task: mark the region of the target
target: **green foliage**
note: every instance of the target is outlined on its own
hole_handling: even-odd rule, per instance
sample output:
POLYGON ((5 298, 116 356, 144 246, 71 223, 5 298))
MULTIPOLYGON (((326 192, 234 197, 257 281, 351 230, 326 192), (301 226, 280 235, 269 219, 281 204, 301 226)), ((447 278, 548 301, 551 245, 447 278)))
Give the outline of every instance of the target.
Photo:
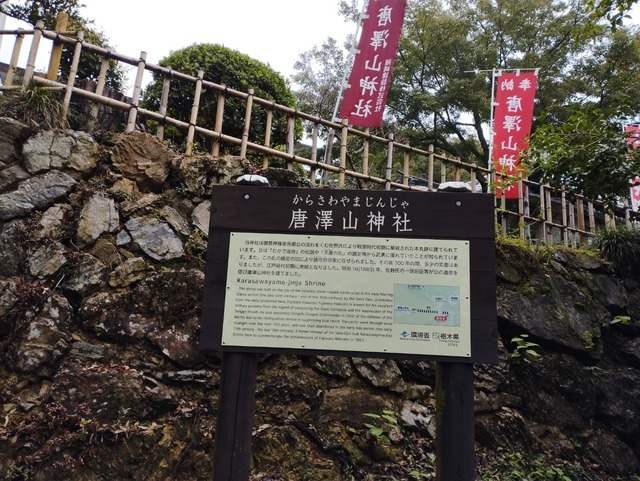
POLYGON ((376 424, 364 423, 364 424, 368 429, 370 434, 377 438, 378 438, 387 443, 395 442, 403 438, 400 425, 398 419, 394 416, 394 412, 389 410, 383 410, 382 414, 368 413, 364 413, 364 416, 372 418, 378 421, 376 424))
POLYGON ((541 178, 557 188, 563 184, 591 198, 603 197, 606 201, 613 202, 620 196, 626 197, 628 193, 628 179, 636 175, 640 168, 640 151, 629 152, 623 125, 634 121, 640 106, 637 92, 640 87, 640 33, 636 30, 620 30, 600 37, 589 50, 583 53, 562 81, 568 95, 564 101, 549 105, 536 119, 537 128, 532 135, 529 155, 530 175, 535 179, 541 178))
MULTIPOLYGON (((208 81, 225 85, 230 88, 244 93, 253 87, 255 96, 288 106, 296 107, 296 100, 282 76, 268 66, 244 54, 220 45, 212 44, 194 44, 188 47, 175 51, 160 61, 160 65, 195 77, 201 68, 204 72, 204 78, 208 81)), ((187 122, 190 118, 196 83, 174 78, 171 82, 167 111, 168 116, 187 122)), ((242 137, 245 113, 245 104, 243 100, 226 96, 223 133, 238 138, 242 137)), ((197 125, 212 129, 216 113, 218 93, 205 87, 202 92, 199 105, 197 125)), ((266 123, 266 114, 263 108, 254 103, 249 140, 259 143, 264 142, 266 123)), ((163 79, 161 75, 154 74, 154 79, 144 92, 142 106, 149 109, 159 110, 163 79)), ((272 146, 286 145, 287 125, 285 115, 274 115, 272 130, 272 146)), ((184 145, 187 133, 173 128, 167 128, 165 137, 177 145, 184 145)), ((212 142, 210 138, 202 141, 201 149, 210 151, 212 142)))
POLYGON ((492 481, 496 480, 505 481, 572 481, 576 479, 580 479, 578 469, 573 466, 565 464, 554 465, 542 456, 543 455, 531 457, 519 452, 503 453, 498 457, 497 462, 493 464, 478 477, 478 481, 492 481))
POLYGON ((307 113, 319 116, 326 119, 331 119, 336 102, 338 93, 337 87, 343 79, 348 67, 344 49, 340 48, 336 40, 329 37, 319 47, 315 46, 311 50, 301 53, 294 65, 295 72, 291 79, 296 87, 295 93, 301 110, 307 113))
POLYGON ((628 316, 618 315, 613 318, 610 324, 612 325, 617 324, 619 324, 623 326, 627 326, 631 324, 631 320, 630 316, 628 316))
POLYGON ((583 346, 584 346, 586 350, 592 350, 595 346, 594 338, 593 337, 593 333, 589 331, 587 331, 582 334, 582 338, 583 346))
POLYGON ((561 82, 575 59, 575 54, 589 47, 586 41, 576 42, 568 33, 584 24, 584 14, 580 5, 576 3, 569 9, 564 2, 555 0, 536 0, 525 2, 514 0, 496 2, 457 0, 446 2, 438 0, 419 0, 411 3, 408 9, 389 95, 389 111, 397 125, 409 136, 411 145, 423 147, 430 143, 450 154, 487 166, 490 140, 484 130, 491 113, 492 70, 539 67, 540 71, 537 108, 560 103, 571 93, 561 82))
POLYGON ((611 262, 619 272, 629 274, 637 272, 640 267, 640 230, 621 226, 603 229, 596 233, 592 245, 599 250, 603 258, 611 262))
MULTIPOLYGON (((67 28, 69 31, 84 30, 84 41, 102 47, 108 47, 108 39, 105 34, 92 28, 93 21, 82 17, 80 11, 85 5, 76 0, 26 0, 21 4, 12 3, 1 7, 7 15, 34 25, 39 20, 43 21, 46 29, 54 30, 59 12, 67 13, 69 17, 69 24, 67 28)), ((101 65, 101 60, 97 55, 84 53, 81 57, 78 67, 77 76, 81 79, 89 79, 97 81, 101 65)), ((125 77, 125 71, 114 61, 110 61, 106 77, 106 85, 121 92, 125 77)), ((65 47, 63 50, 59 74, 61 82, 66 82, 73 57, 73 48, 65 47)))
POLYGON ((607 21, 613 30, 617 30, 617 28, 623 25, 625 19, 631 18, 628 14, 632 7, 638 3, 638 0, 587 0, 586 4, 588 9, 590 12, 590 19, 594 24, 603 19, 607 21))
POLYGON ((515 345, 514 348, 509 357, 514 360, 522 360, 527 363, 531 363, 536 358, 540 356, 538 351, 539 347, 539 344, 528 341, 528 334, 522 334, 518 336, 511 338, 511 344, 515 345))
POLYGON ((4 115, 20 121, 34 128, 44 130, 60 128, 67 128, 68 124, 62 117, 63 105, 63 99, 59 91, 41 87, 32 84, 25 88, 5 91, 0 97, 0 109, 4 115))

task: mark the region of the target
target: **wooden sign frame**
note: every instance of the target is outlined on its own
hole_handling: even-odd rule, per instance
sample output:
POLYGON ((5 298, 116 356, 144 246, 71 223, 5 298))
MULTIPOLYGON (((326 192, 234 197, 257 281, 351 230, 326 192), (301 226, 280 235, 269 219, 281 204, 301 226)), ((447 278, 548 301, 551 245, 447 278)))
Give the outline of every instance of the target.
POLYGON ((498 363, 496 314, 494 197, 489 194, 307 189, 289 188, 259 188, 248 186, 214 186, 211 198, 211 213, 199 348, 206 354, 218 355, 223 352, 270 353, 413 359, 470 363, 498 363), (346 350, 229 346, 222 343, 229 261, 231 240, 233 233, 251 233, 281 235, 338 236, 348 239, 375 238, 402 239, 402 243, 430 240, 441 245, 443 241, 464 241, 468 245, 470 300, 470 353, 468 357, 346 350))

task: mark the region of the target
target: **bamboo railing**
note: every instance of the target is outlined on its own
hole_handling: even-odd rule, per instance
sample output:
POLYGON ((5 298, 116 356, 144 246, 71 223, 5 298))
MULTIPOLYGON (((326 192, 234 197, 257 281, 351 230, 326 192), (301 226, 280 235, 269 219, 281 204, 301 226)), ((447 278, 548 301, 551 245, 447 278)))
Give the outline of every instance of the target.
MULTIPOLYGON (((252 90, 241 92, 207 80, 201 70, 194 76, 146 62, 146 51, 136 58, 123 55, 111 50, 84 42, 82 32, 64 32, 45 30, 41 21, 33 30, 0 30, 3 39, 14 39, 12 55, 1 90, 19 89, 31 84, 64 91, 63 115, 68 116, 72 98, 85 99, 92 104, 85 130, 93 132, 100 109, 107 107, 124 113, 126 117, 125 133, 134 131, 141 120, 157 121, 156 136, 162 141, 167 125, 186 132, 185 155, 192 156, 196 139, 202 137, 212 139, 211 156, 219 157, 223 145, 236 147, 243 158, 249 153, 262 159, 262 168, 267 168, 273 158, 282 159, 290 171, 296 163, 308 168, 311 186, 328 185, 344 189, 348 180, 357 182, 361 188, 436 191, 448 182, 467 182, 472 192, 480 192, 477 180, 490 188, 496 182, 490 169, 437 153, 432 145, 426 150, 395 141, 393 133, 383 137, 350 127, 345 121, 338 123, 257 97, 252 90), (73 60, 65 83, 61 83, 51 71, 45 76, 35 75, 36 59, 42 38, 73 49, 73 60), (112 98, 104 94, 108 66, 111 61, 135 67, 135 76, 131 98, 125 100, 112 98), (194 97, 189 122, 167 116, 169 94, 174 78, 193 84, 194 97), (244 125, 240 139, 224 133, 225 105, 228 98, 240 99, 245 105, 244 125), (94 92, 80 87, 77 69, 81 56, 88 53, 96 54, 101 60, 99 77, 94 92), (155 111, 142 108, 140 103, 145 71, 164 79, 159 109, 155 111), (212 127, 197 124, 200 98, 203 88, 217 93, 217 105, 212 127), (311 124, 311 145, 309 157, 299 156, 295 149, 295 127, 298 120, 311 124), (320 156, 321 130, 330 133, 329 138, 339 139, 339 159, 326 161, 320 156), (275 148, 271 144, 272 126, 275 116, 287 118, 286 149, 275 148), (386 151, 386 168, 383 176, 371 175, 369 153, 373 146, 386 151), (264 139, 250 139, 250 129, 255 113, 255 105, 266 112, 264 139), (348 144, 358 141, 362 171, 347 170, 348 144), (31 38, 28 58, 20 80, 18 61, 26 36, 31 38)), ((504 195, 496 197, 496 229, 504 235, 517 236, 525 240, 577 246, 586 244, 600 228, 618 225, 636 226, 637 216, 626 205, 611 209, 601 202, 525 179, 513 178, 517 185, 519 195, 517 200, 506 200, 504 195)))

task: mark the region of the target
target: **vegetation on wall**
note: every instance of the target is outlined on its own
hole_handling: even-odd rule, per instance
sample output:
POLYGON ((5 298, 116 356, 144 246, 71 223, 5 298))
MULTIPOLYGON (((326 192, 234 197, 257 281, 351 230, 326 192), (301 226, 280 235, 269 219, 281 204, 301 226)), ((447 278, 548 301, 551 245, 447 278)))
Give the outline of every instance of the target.
MULTIPOLYGON (((253 89, 255 96, 288 106, 296 107, 296 99, 283 77, 267 65, 235 50, 216 44, 194 44, 188 47, 178 50, 160 60, 159 65, 196 77, 201 68, 204 72, 204 79, 243 92, 253 89)), ((195 93, 193 83, 173 78, 168 100, 167 115, 189 123, 195 93)), ((245 102, 228 96, 225 100, 225 119, 222 129, 222 133, 238 138, 242 138, 245 114, 245 102)), ((197 124, 210 129, 214 127, 219 92, 205 87, 200 98, 197 124)), ((262 106, 254 105, 249 141, 263 142, 265 137, 266 121, 266 114, 262 106)), ((154 80, 144 92, 142 105, 146 108, 158 110, 162 93, 163 77, 155 74, 154 80)), ((287 120, 285 115, 274 115, 272 131, 271 146, 282 146, 286 144, 287 120)), ((183 145, 186 136, 184 132, 169 127, 165 138, 177 145, 183 145)), ((212 140, 207 140, 200 148, 205 151, 210 151, 212 140)))

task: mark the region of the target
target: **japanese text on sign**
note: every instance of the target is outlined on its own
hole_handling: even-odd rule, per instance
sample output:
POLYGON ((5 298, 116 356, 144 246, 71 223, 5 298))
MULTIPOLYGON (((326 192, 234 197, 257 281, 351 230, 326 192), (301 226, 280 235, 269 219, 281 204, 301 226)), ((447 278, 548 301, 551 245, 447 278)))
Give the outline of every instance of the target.
MULTIPOLYGON (((497 174, 502 173, 511 176, 515 176, 522 170, 521 159, 523 152, 527 150, 529 145, 528 136, 530 136, 537 79, 536 73, 531 72, 525 73, 519 72, 517 73, 503 73, 496 77, 496 106, 494 120, 494 135, 492 156, 494 169, 497 174)), ((502 186, 498 177, 496 193, 500 195, 504 189, 506 198, 517 198, 518 193, 516 186, 502 186)))
POLYGON ((350 124, 365 127, 377 127, 381 125, 397 47, 400 36, 406 7, 406 0, 370 0, 367 9, 367 15, 363 24, 363 28, 353 66, 339 114, 340 118, 348 118, 350 124))
POLYGON ((410 204, 406 201, 400 201, 393 197, 384 199, 380 197, 362 195, 351 196, 343 195, 323 194, 300 196, 296 194, 292 200, 291 222, 288 227, 291 230, 307 229, 311 224, 319 231, 325 231, 334 226, 340 227, 344 231, 354 231, 364 226, 371 233, 381 233, 386 229, 393 233, 412 232, 411 220, 405 210, 410 204), (338 216, 334 215, 333 207, 342 207, 341 212, 338 216), (387 213, 390 208, 392 213, 387 213))
POLYGON ((470 319, 469 246, 467 241, 357 237, 281 234, 231 233, 222 339, 223 345, 237 346, 425 354, 470 357, 470 319))

